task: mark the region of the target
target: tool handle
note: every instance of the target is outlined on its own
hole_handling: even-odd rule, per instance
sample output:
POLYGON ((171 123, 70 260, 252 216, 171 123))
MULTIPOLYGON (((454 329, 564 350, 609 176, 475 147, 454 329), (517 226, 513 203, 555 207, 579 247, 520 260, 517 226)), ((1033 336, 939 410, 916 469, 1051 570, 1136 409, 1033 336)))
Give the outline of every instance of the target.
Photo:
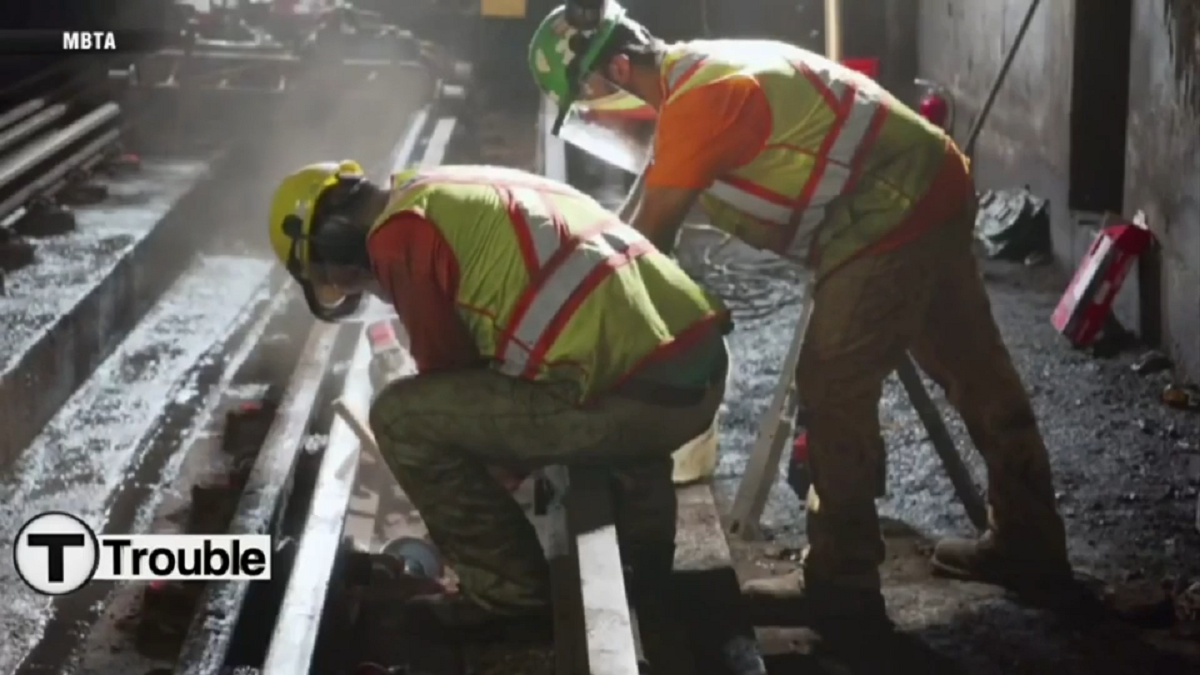
POLYGON ((969 518, 979 531, 985 531, 988 526, 987 505, 975 485, 973 478, 961 455, 936 405, 931 398, 911 357, 905 355, 896 372, 914 409, 929 435, 930 441, 944 468, 956 494, 962 503, 969 518))
POLYGON ((344 400, 339 398, 332 403, 333 412, 341 418, 358 438, 364 449, 378 453, 379 447, 373 434, 367 424, 349 408, 344 400))

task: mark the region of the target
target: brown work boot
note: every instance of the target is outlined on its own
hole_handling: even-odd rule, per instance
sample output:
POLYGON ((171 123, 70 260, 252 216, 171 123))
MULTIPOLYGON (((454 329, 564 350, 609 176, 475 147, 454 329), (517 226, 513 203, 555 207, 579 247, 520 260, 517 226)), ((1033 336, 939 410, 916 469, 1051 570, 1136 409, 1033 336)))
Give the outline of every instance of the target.
POLYGON ((755 626, 808 626, 827 639, 873 634, 890 633, 894 627, 887 615, 885 602, 880 590, 836 585, 826 582, 805 581, 802 570, 797 570, 786 575, 746 582, 742 588, 743 602, 748 616, 755 626))
POLYGON ((931 561, 934 571, 941 576, 992 583, 1016 590, 1044 590, 1075 582, 1072 569, 1064 551, 1048 552, 1034 548, 1024 549, 1002 546, 992 532, 988 531, 977 539, 957 538, 943 539, 937 543, 931 561))

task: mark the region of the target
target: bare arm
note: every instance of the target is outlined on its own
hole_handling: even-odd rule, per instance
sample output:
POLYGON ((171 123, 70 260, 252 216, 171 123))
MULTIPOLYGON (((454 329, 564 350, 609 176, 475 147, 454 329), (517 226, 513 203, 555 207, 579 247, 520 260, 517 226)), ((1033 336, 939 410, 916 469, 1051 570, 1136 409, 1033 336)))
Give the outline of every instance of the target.
POLYGON ((629 222, 636 229, 643 234, 663 253, 669 254, 673 252, 679 231, 685 218, 702 191, 693 189, 669 187, 643 187, 643 194, 629 222))

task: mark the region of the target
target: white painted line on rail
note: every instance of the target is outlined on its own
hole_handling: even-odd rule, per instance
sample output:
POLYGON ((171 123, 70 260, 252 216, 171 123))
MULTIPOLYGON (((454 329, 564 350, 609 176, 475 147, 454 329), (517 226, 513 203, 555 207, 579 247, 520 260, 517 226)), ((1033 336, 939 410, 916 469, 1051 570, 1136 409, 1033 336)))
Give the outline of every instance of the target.
POLYGON ((428 142, 424 155, 419 168, 426 169, 437 167, 444 162, 448 144, 457 124, 457 119, 452 117, 445 117, 438 119, 428 142))

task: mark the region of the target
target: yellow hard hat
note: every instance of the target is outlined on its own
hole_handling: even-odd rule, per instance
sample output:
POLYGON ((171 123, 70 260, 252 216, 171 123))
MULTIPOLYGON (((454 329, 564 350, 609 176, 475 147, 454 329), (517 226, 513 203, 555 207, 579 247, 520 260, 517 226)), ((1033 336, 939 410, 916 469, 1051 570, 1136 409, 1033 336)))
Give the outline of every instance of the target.
POLYGON ((344 160, 340 162, 326 162, 307 165, 284 178, 276 189, 270 204, 269 223, 269 238, 272 249, 291 275, 301 286, 310 311, 319 319, 332 322, 351 316, 361 307, 362 292, 341 296, 339 301, 330 296, 329 288, 319 288, 311 281, 309 268, 311 257, 310 245, 318 202, 327 191, 348 178, 363 179, 365 175, 363 169, 356 161, 344 160))
POLYGON ((280 261, 297 280, 303 282, 308 279, 308 265, 310 261, 309 238, 313 227, 315 208, 318 202, 328 189, 338 184, 343 177, 363 176, 364 172, 360 164, 349 159, 338 162, 324 162, 307 165, 285 177, 276 189, 270 203, 269 222, 269 236, 271 247, 280 261))

